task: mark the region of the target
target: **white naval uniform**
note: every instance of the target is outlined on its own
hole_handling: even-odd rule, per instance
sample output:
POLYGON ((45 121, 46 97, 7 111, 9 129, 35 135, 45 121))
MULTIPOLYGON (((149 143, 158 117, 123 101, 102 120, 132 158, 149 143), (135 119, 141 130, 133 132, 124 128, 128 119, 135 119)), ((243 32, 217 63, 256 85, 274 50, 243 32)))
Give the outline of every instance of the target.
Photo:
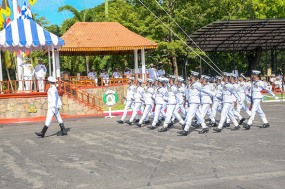
POLYGON ((170 86, 168 90, 168 94, 167 98, 168 102, 166 116, 165 122, 163 127, 166 128, 170 122, 172 116, 175 116, 179 123, 183 125, 184 123, 184 122, 179 113, 174 111, 177 103, 176 94, 177 96, 177 88, 174 84, 170 86))
POLYGON ((152 111, 154 103, 154 99, 153 101, 155 91, 154 87, 149 87, 145 90, 144 99, 145 103, 143 104, 145 104, 145 108, 144 109, 143 114, 139 122, 139 124, 143 124, 141 123, 148 117, 148 113, 152 111))
POLYGON ((20 66, 22 66, 24 70, 24 74, 25 86, 25 90, 29 93, 31 89, 32 91, 31 84, 32 86, 32 81, 28 81, 31 80, 32 80, 32 76, 34 75, 34 69, 32 64, 20 64, 20 66))
MULTIPOLYGON (((232 94, 233 104, 231 108, 232 112, 233 112, 234 116, 241 120, 243 118, 240 114, 240 113, 235 110, 234 106, 237 101, 237 97, 236 99, 235 95, 232 94)), ((236 83, 234 83, 232 84, 234 89, 236 92, 237 96, 239 96, 238 91, 238 84, 236 83)), ((240 101, 240 103, 237 103, 241 105, 242 102, 240 101)), ((228 118, 228 124, 229 122, 230 118, 229 120, 228 118)))
POLYGON ((216 97, 216 96, 220 96, 222 95, 222 91, 223 87, 221 83, 216 85, 215 86, 213 90, 213 91, 216 95, 214 98, 213 96, 212 112, 213 117, 216 118, 216 111, 217 111, 221 112, 222 111, 221 104, 221 100, 216 97))
POLYGON ((149 77, 151 77, 149 78, 155 80, 157 76, 156 75, 155 69, 154 68, 150 68, 149 67, 148 72, 150 75, 149 77))
POLYGON ((200 114, 197 113, 200 102, 200 92, 197 88, 201 88, 201 83, 196 81, 195 82, 190 84, 187 91, 186 96, 187 101, 188 99, 189 106, 187 112, 186 125, 184 129, 186 131, 188 131, 192 122, 193 117, 196 115, 198 122, 201 123, 202 127, 205 128, 206 128, 206 124, 205 124, 203 119, 200 114))
POLYGON ((121 119, 123 121, 125 118, 127 114, 129 108, 133 109, 131 110, 134 111, 134 106, 132 106, 134 97, 135 92, 136 88, 132 83, 127 89, 127 94, 125 102, 126 105, 125 106, 123 115, 121 119))
POLYGON ((166 120, 166 115, 164 111, 167 98, 168 95, 167 94, 168 91, 167 90, 165 87, 159 87, 155 92, 155 106, 154 117, 153 121, 152 126, 156 126, 157 121, 158 123, 158 119, 160 115, 161 114, 166 120))
POLYGON ((106 85, 107 86, 109 82, 109 75, 106 73, 101 73, 100 76, 102 78, 104 85, 106 85))
POLYGON ((44 81, 46 74, 47 70, 45 66, 46 65, 40 64, 39 64, 35 66, 35 76, 38 81, 38 86, 39 92, 44 92, 44 81))
POLYGON ((247 84, 243 81, 244 82, 239 82, 238 85, 237 90, 238 94, 241 99, 241 104, 239 104, 238 102, 236 111, 237 111, 239 114, 242 108, 250 117, 251 113, 247 107, 246 106, 244 102, 246 99, 246 95, 248 95, 248 85, 245 85, 247 84))
POLYGON ((232 96, 233 94, 240 104, 240 98, 236 92, 233 85, 229 82, 223 86, 222 94, 223 102, 223 109, 222 109, 220 122, 218 126, 219 129, 222 129, 223 125, 226 120, 227 116, 231 119, 235 126, 237 126, 239 125, 233 114, 232 109, 234 105, 232 96))
MULTIPOLYGON (((186 90, 186 88, 181 85, 182 86, 178 87, 177 93, 176 97, 177 95, 177 104, 176 104, 174 112, 179 112, 179 109, 184 115, 185 116, 187 115, 186 110, 184 106, 184 102, 186 90)), ((175 117, 173 115, 173 120, 171 121, 174 121, 175 117)))
POLYGON ((96 72, 90 72, 89 71, 88 76, 92 77, 90 78, 93 79, 95 83, 96 87, 97 85, 98 80, 96 72))
POLYGON ((164 70, 160 69, 158 72, 158 76, 161 77, 161 76, 165 76, 165 70, 163 69, 164 70))
POLYGON ((142 114, 144 112, 143 109, 141 98, 142 100, 144 97, 144 93, 145 95, 144 89, 140 86, 138 86, 135 90, 134 97, 135 103, 134 110, 132 114, 132 116, 130 120, 130 122, 133 122, 135 117, 137 116, 139 110, 140 110, 142 114))
POLYGON ((61 108, 62 104, 62 103, 58 94, 57 87, 56 89, 55 85, 51 85, 51 86, 48 91, 48 110, 45 124, 48 128, 54 116, 58 123, 63 123, 63 122, 60 115, 58 108, 61 108))
POLYGON ((267 89, 265 82, 259 80, 255 82, 254 81, 251 87, 252 95, 253 104, 252 106, 251 115, 249 119, 248 124, 251 125, 253 120, 254 120, 256 114, 256 110, 258 112, 260 116, 264 123, 268 123, 268 122, 264 113, 261 108, 260 103, 263 97, 263 96, 261 93, 261 92, 263 89, 267 91, 271 96, 276 97, 274 93, 271 91, 267 89))

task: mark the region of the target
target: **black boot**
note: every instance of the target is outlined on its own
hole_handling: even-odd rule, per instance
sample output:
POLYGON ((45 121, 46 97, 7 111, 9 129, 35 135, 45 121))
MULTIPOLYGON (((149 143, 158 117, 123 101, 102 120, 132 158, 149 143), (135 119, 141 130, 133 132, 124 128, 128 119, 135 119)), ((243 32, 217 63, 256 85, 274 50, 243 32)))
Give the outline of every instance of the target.
POLYGON ((200 134, 208 133, 209 129, 207 128, 203 128, 202 131, 199 131, 199 135, 200 134))
POLYGON ((138 123, 139 121, 139 119, 137 119, 133 122, 138 123))
POLYGON ((243 118, 239 121, 239 125, 241 125, 245 120, 245 118, 243 118))
POLYGON ((149 124, 151 122, 148 120, 143 123, 145 124, 149 124))
POLYGON ((132 121, 131 123, 128 119, 127 121, 124 122, 130 125, 132 125, 132 121))
POLYGON ((150 125, 152 126, 146 127, 152 130, 155 129, 155 126, 154 126, 150 125))
POLYGON ((262 127, 261 125, 260 128, 267 128, 271 125, 268 123, 264 123, 262 127))
POLYGON ((215 123, 211 123, 211 127, 216 127, 219 126, 215 123))
POLYGON ((182 130, 183 131, 179 131, 176 133, 183 135, 183 136, 187 136, 188 135, 188 131, 182 130))
POLYGON ((159 126, 161 122, 157 122, 156 125, 157 126, 159 126))
POLYGON ((240 129, 240 128, 239 124, 238 126, 236 126, 231 130, 235 131, 240 129))
POLYGON ((226 121, 223 126, 224 127, 230 127, 230 123, 226 123, 226 121))
POLYGON ((141 127, 141 124, 137 123, 136 125, 139 127, 141 127))
POLYGON ((185 122, 182 126, 182 129, 183 131, 186 125, 185 122))
POLYGON ((61 123, 59 124, 61 131, 57 136, 60 136, 67 135, 67 132, 65 128, 63 123, 61 123))
POLYGON ((173 122, 172 121, 168 124, 167 128, 171 128, 173 126, 173 122))
POLYGON ((40 133, 35 132, 36 135, 42 137, 44 137, 46 132, 48 128, 46 125, 45 125, 40 133))
POLYGON ((200 124, 198 124, 195 122, 190 125, 196 128, 198 128, 202 125, 200 124))
POLYGON ((250 130, 251 125, 250 125, 247 124, 243 126, 246 130, 250 130))
POLYGON ((125 123, 121 120, 117 121, 117 122, 121 124, 125 123))
POLYGON ((213 130, 217 132, 221 132, 223 130, 219 128, 214 128, 213 130))
POLYGON ((163 128, 165 127, 162 128, 157 131, 162 132, 167 132, 167 128, 163 128))

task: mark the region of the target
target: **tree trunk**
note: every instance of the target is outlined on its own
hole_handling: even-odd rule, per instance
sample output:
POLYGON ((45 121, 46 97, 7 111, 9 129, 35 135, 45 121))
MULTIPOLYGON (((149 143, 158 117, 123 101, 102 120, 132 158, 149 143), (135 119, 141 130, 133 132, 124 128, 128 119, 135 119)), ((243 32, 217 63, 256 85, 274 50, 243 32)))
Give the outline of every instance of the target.
POLYGON ((177 57, 176 56, 172 56, 173 68, 174 68, 173 73, 174 71, 174 75, 178 76, 178 70, 177 61, 177 57))
POLYGON ((12 91, 14 91, 13 85, 12 85, 10 77, 9 71, 6 65, 6 69, 8 77, 8 78, 12 91))
POLYGON ((89 58, 90 57, 86 56, 86 70, 88 76, 89 70, 89 58))
POLYGON ((256 48, 255 51, 254 51, 251 53, 247 55, 248 61, 249 61, 248 70, 248 76, 250 76, 252 72, 252 70, 255 70, 260 61, 261 57, 262 50, 262 46, 261 48, 260 46, 256 48))

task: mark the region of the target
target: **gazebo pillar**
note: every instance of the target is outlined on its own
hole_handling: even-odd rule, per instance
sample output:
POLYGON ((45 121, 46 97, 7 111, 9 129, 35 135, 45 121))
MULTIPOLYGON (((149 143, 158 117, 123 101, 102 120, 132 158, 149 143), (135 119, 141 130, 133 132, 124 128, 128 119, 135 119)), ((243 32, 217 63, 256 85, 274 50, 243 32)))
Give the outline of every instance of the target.
MULTIPOLYGON (((139 73, 138 64, 138 51, 136 48, 134 51, 134 56, 135 70, 135 74, 139 73)), ((137 79, 137 74, 136 76, 136 81, 137 79)))
POLYGON ((145 49, 141 49, 141 54, 142 68, 142 79, 145 81, 147 77, 145 75, 146 71, 145 66, 145 49))
POLYGON ((56 71, 56 67, 55 62, 56 64, 55 57, 54 46, 52 42, 52 52, 53 66, 53 77, 56 78, 57 78, 56 71))
POLYGON ((60 77, 61 76, 60 69, 60 64, 59 51, 55 51, 55 55, 56 67, 56 73, 57 77, 60 77))

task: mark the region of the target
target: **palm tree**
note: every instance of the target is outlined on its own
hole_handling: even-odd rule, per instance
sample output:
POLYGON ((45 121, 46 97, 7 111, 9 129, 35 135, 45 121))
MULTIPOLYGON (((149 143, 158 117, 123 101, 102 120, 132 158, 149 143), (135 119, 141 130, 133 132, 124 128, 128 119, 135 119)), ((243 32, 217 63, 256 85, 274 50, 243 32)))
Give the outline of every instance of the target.
MULTIPOLYGON (((75 21, 84 22, 90 22, 94 20, 94 15, 90 9, 84 10, 80 12, 77 9, 70 5, 65 5, 60 7, 59 6, 58 12, 66 11, 70 11, 74 16, 74 17, 70 19, 74 19, 75 21)), ((86 67, 87 75, 89 72, 89 61, 90 59, 87 55, 86 58, 86 67)))
POLYGON ((51 22, 47 21, 46 17, 42 16, 43 17, 36 18, 40 15, 36 13, 32 13, 32 20, 36 22, 38 24, 43 27, 47 25, 50 25, 50 23, 51 22))

